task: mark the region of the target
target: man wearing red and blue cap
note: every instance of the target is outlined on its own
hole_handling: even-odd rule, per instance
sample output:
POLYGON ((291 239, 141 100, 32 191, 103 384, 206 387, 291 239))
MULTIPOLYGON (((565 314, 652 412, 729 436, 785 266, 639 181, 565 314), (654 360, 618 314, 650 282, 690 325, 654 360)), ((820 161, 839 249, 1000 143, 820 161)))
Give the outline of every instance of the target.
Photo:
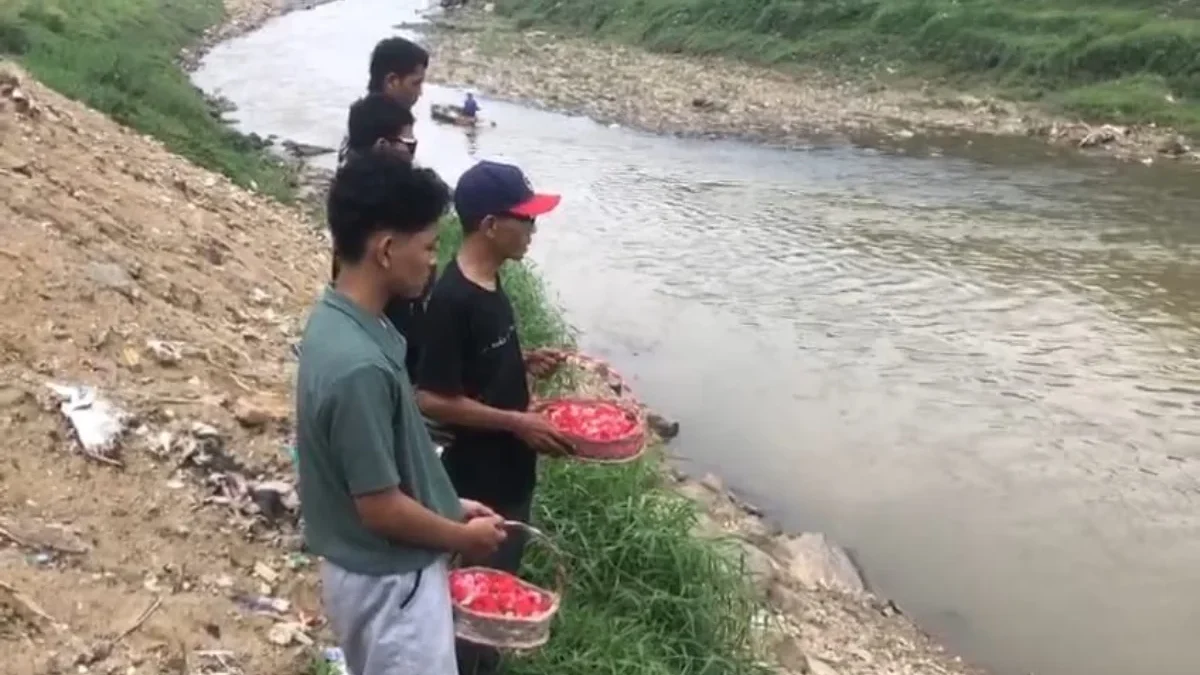
MULTIPOLYGON (((426 342, 416 377, 422 412, 452 429, 453 438, 442 457, 458 495, 485 503, 506 519, 528 522, 536 479, 537 454, 561 455, 570 451, 570 443, 540 415, 528 411, 530 400, 525 361, 518 336, 513 308, 498 274, 505 261, 523 259, 535 231, 537 218, 557 208, 560 196, 535 192, 523 172, 514 165, 483 161, 463 173, 455 189, 454 204, 463 229, 464 241, 455 259, 448 264, 435 285, 426 310, 424 330, 426 342)), ((514 531, 490 560, 474 562, 516 573, 523 555, 524 539, 514 531)), ((493 659, 475 649, 460 655, 460 672, 486 672, 493 659)))

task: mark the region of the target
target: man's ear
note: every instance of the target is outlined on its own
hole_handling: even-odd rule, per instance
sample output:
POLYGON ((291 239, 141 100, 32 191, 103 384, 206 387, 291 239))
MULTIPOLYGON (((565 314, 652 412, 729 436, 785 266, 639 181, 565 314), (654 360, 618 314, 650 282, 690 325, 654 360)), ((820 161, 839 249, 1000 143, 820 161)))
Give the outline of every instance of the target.
POLYGON ((377 264, 384 269, 388 269, 391 264, 391 250, 393 242, 393 234, 385 230, 375 233, 368 241, 368 255, 373 256, 377 264))
POLYGON ((496 218, 492 215, 487 215, 480 221, 479 230, 487 236, 493 236, 496 222, 496 218))

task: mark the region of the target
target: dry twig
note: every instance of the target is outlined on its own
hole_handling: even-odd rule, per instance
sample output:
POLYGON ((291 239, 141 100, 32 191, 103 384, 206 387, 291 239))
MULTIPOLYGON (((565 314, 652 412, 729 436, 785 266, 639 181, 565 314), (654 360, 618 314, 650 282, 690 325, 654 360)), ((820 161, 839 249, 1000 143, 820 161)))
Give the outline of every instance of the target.
POLYGON ((163 603, 162 597, 158 596, 141 614, 135 622, 128 628, 114 638, 111 643, 115 645, 140 628, 163 603))
POLYGON ((35 602, 31 599, 25 596, 10 584, 4 581, 0 580, 0 590, 7 592, 12 599, 21 605, 28 611, 54 626, 60 625, 54 618, 47 613, 35 602))

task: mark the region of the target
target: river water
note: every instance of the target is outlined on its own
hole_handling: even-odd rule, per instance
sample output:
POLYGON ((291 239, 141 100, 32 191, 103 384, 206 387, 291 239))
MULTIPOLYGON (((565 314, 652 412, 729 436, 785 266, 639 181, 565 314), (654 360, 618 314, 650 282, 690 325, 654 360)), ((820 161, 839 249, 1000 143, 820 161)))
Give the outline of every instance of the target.
MULTIPOLYGON (((462 92, 430 86, 418 110, 419 160, 453 179, 478 156, 519 161, 539 186, 564 193, 562 210, 542 224, 532 254, 589 349, 615 361, 649 402, 683 423, 675 449, 698 471, 713 470, 791 529, 823 530, 855 551, 872 584, 959 652, 1002 673, 1052 675, 1196 675, 1200 664, 1193 642, 1200 633, 1200 249, 1200 180, 1192 173, 1056 156, 1038 144, 1009 139, 917 138, 887 149, 821 144, 789 151, 736 143, 663 138, 483 99, 484 114, 499 124, 474 136, 428 122, 428 103, 456 101, 462 92)), ((234 100, 242 129, 333 147, 343 134, 347 105, 364 90, 369 49, 398 23, 416 19, 416 0, 345 0, 287 16, 212 51, 195 77, 198 85, 234 100)))

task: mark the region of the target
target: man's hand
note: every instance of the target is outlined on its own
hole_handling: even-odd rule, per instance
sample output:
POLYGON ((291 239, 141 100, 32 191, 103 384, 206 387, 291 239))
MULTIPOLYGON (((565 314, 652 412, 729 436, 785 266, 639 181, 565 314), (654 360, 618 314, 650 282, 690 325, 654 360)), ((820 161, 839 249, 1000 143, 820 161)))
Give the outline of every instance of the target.
POLYGON ((536 413, 521 413, 520 421, 516 430, 516 435, 538 453, 558 457, 570 454, 575 450, 574 444, 568 439, 543 416, 536 413))
POLYGON ((477 501, 466 499, 460 499, 461 506, 464 514, 463 518, 464 522, 468 522, 476 518, 493 517, 499 516, 489 507, 477 501))
POLYGON ((548 376, 561 366, 567 357, 565 350, 550 348, 539 348, 525 352, 524 358, 527 371, 535 378, 543 378, 548 376))
POLYGON ((462 527, 460 540, 456 549, 468 560, 483 560, 494 553, 507 536, 502 526, 503 520, 499 517, 494 515, 474 518, 465 523, 462 527))

